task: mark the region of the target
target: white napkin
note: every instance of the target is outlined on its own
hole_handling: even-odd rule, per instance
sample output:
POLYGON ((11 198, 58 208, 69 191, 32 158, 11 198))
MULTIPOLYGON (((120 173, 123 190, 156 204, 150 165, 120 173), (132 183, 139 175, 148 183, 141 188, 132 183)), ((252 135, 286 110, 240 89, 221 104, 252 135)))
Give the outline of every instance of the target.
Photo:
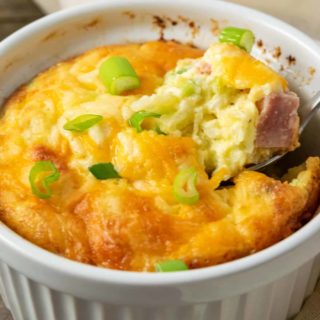
POLYGON ((60 9, 63 8, 60 3, 59 0, 32 0, 46 13, 51 13, 60 9))
POLYGON ((51 13, 58 10, 69 7, 90 2, 90 0, 34 0, 34 2, 38 4, 45 13, 51 13))

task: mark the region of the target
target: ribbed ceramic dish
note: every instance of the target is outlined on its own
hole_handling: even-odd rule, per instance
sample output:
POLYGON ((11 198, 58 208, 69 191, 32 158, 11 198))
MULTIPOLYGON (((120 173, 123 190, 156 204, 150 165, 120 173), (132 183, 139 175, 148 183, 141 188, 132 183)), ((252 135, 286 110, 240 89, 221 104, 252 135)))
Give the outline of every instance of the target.
MULTIPOLYGON (((284 320, 298 312, 304 300, 312 291, 320 272, 320 215, 316 215, 309 223, 290 237, 271 247, 251 256, 217 266, 184 272, 163 274, 126 272, 103 269, 70 261, 41 249, 19 237, 5 226, 0 224, 0 291, 15 320, 213 320, 284 320)), ((214 41, 219 26, 236 25, 252 29, 260 41, 252 53, 282 72, 289 80, 292 86, 305 100, 319 89, 320 54, 317 45, 309 38, 295 29, 275 19, 252 10, 227 3, 208 0, 197 1, 165 0, 155 2, 150 0, 109 0, 72 9, 43 18, 11 36, 0 44, 0 103, 20 85, 51 65, 96 46, 113 43, 139 42, 161 38, 193 43, 204 48, 214 41)), ((320 128, 320 119, 316 118, 303 139, 303 153, 320 155, 320 142, 315 141, 313 133, 320 128)))

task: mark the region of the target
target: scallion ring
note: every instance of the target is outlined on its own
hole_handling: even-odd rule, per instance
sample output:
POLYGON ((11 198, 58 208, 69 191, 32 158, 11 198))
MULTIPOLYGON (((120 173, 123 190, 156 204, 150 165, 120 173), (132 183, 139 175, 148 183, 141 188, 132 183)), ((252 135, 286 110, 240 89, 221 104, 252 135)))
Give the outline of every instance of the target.
POLYGON ((100 78, 103 83, 107 88, 111 94, 115 95, 119 95, 124 92, 128 90, 135 89, 140 87, 140 80, 134 69, 130 63, 126 58, 115 56, 113 56, 104 61, 101 65, 99 69, 99 74, 100 78))
POLYGON ((157 134, 162 135, 168 135, 166 133, 162 131, 158 125, 157 125, 154 130, 157 134))
POLYGON ((63 127, 66 130, 78 132, 82 132, 88 129, 103 120, 103 117, 100 115, 89 114, 85 114, 79 116, 74 119, 67 122, 63 127))
POLYGON ((173 186, 173 192, 175 199, 181 203, 191 205, 197 203, 199 199, 199 193, 196 188, 197 177, 197 173, 195 169, 191 168, 189 168, 180 171, 175 178, 173 186))
POLYGON ((135 112, 131 117, 128 122, 131 127, 135 128, 138 133, 142 131, 143 130, 142 125, 143 121, 148 118, 158 118, 162 115, 154 112, 138 111, 139 112, 135 112))
POLYGON ((247 51, 248 52, 250 52, 254 43, 255 37, 252 31, 247 29, 243 29, 234 27, 225 27, 221 32, 219 36, 219 41, 222 42, 231 43, 247 51))
POLYGON ((157 272, 169 272, 180 271, 184 271, 188 270, 188 266, 181 260, 166 260, 168 261, 164 261, 157 263, 156 262, 155 268, 157 272))
POLYGON ((88 170, 99 180, 116 179, 121 177, 117 171, 115 169, 112 163, 99 163, 89 167, 88 170))
POLYGON ((49 199, 52 195, 52 191, 50 185, 58 180, 60 176, 60 174, 56 167, 52 161, 37 161, 31 169, 29 176, 29 180, 33 194, 42 199, 49 199))
POLYGON ((185 84, 182 87, 182 94, 184 97, 188 97, 192 95, 196 92, 196 87, 194 81, 190 80, 187 80, 185 84))

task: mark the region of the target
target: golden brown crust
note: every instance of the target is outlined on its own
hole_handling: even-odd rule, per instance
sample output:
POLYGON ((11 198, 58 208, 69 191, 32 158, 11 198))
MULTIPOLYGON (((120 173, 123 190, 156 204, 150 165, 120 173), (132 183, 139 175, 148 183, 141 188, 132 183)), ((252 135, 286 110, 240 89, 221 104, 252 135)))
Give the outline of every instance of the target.
POLYGON ((28 85, 22 88, 8 100, 3 117, 0 122, 0 220, 27 239, 46 249, 71 259, 110 268, 125 270, 153 271, 155 262, 168 259, 184 259, 191 268, 201 267, 221 263, 247 255, 267 247, 289 235, 299 226, 301 219, 313 213, 318 202, 320 165, 319 158, 310 158, 294 183, 281 182, 255 172, 243 172, 235 180, 235 186, 214 191, 213 185, 199 160, 195 144, 191 138, 158 135, 151 131, 135 132, 123 119, 121 113, 127 102, 136 100, 139 94, 152 92, 162 80, 162 76, 182 58, 200 56, 202 51, 174 43, 155 42, 142 45, 114 46, 93 50, 75 59, 61 63, 40 75, 28 85), (142 88, 124 97, 107 96, 96 80, 96 66, 110 54, 127 56, 142 78, 142 88), (52 160, 61 173, 61 178, 53 186, 53 196, 48 200, 41 200, 32 194, 28 180, 28 174, 34 162, 41 160, 52 160), (173 197, 172 186, 175 176, 182 167, 194 167, 198 173, 197 187, 200 193, 200 201, 192 206, 180 204, 173 197), (79 113, 103 113, 104 119, 98 128, 84 134, 71 133, 62 129, 63 123, 79 113), (87 170, 88 166, 98 162, 113 162, 123 179, 98 181, 87 170))

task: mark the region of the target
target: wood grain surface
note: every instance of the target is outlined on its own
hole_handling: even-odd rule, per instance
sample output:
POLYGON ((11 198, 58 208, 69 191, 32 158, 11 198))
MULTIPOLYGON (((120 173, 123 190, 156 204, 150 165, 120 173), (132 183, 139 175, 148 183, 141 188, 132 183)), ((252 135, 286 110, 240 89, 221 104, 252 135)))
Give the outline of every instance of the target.
MULTIPOLYGON (((37 6, 30 0, 0 0, 0 40, 6 37, 18 29, 31 22, 41 17, 43 14, 37 6)), ((0 320, 13 320, 8 310, 4 306, 4 305, 2 300, 0 296, 0 320)))

